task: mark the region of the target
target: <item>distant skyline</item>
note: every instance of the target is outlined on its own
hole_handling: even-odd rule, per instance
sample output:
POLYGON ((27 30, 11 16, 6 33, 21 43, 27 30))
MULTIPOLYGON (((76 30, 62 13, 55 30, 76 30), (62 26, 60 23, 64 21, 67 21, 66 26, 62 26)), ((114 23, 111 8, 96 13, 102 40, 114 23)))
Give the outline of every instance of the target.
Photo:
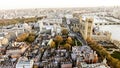
POLYGON ((0 0, 0 9, 19 9, 34 8, 66 8, 81 7, 93 7, 108 6, 106 7, 113 6, 120 6, 120 0, 0 0))

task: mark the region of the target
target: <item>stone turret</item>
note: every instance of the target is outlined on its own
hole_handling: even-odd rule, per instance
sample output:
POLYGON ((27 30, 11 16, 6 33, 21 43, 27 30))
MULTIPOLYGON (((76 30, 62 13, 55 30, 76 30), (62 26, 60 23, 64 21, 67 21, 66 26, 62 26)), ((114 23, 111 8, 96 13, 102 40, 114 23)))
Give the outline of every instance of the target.
POLYGON ((93 27, 93 18, 88 18, 86 19, 87 27, 87 38, 91 39, 93 27))
POLYGON ((81 25, 85 27, 84 28, 83 36, 86 41, 87 38, 91 39, 93 27, 93 18, 86 18, 85 23, 84 21, 84 25, 81 25))

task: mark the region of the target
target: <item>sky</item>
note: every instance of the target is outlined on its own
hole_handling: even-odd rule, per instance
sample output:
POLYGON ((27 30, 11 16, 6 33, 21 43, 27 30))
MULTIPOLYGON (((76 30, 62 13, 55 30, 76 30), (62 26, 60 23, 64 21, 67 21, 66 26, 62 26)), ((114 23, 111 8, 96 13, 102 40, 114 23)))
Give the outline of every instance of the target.
POLYGON ((91 7, 106 6, 120 6, 120 0, 0 0, 0 9, 19 9, 24 8, 22 9, 27 8, 65 8, 80 7, 91 7))

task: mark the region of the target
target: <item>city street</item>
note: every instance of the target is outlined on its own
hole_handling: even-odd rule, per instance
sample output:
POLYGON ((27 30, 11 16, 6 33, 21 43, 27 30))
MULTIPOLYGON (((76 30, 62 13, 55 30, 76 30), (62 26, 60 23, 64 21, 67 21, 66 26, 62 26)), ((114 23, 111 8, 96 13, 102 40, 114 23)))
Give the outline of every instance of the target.
POLYGON ((67 27, 70 33, 74 34, 77 39, 83 44, 81 45, 87 45, 87 43, 83 38, 81 33, 79 32, 80 33, 76 32, 75 32, 71 29, 69 24, 67 24, 67 21, 63 23, 67 26, 67 27))

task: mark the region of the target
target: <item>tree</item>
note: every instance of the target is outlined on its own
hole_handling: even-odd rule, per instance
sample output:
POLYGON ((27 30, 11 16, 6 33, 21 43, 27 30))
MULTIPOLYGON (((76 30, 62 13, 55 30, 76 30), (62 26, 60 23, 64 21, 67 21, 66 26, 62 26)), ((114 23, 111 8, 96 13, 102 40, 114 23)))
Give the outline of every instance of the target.
POLYGON ((68 44, 73 44, 73 41, 71 37, 68 37, 66 41, 68 44))
POLYGON ((30 34, 29 32, 29 35, 26 39, 25 41, 31 43, 35 40, 35 33, 31 32, 30 34))
POLYGON ((71 48, 71 45, 67 43, 63 46, 68 50, 71 48))
POLYGON ((115 51, 110 55, 113 57, 120 60, 120 52, 119 51, 115 51))
POLYGON ((21 34, 18 36, 16 40, 19 42, 22 42, 26 40, 29 35, 29 33, 24 33, 22 34, 21 34))
POLYGON ((33 68, 38 68, 38 65, 34 65, 33 68))
POLYGON ((25 40, 30 43, 34 41, 35 40, 35 36, 30 35, 31 36, 27 36, 29 37, 25 40))
POLYGON ((50 44, 51 49, 52 48, 55 48, 55 42, 53 40, 50 44))
POLYGON ((119 61, 116 65, 116 68, 120 68, 120 62, 119 61))
POLYGON ((63 36, 64 35, 68 35, 68 30, 64 28, 61 32, 63 36))
POLYGON ((108 61, 108 64, 114 68, 119 68, 120 66, 120 61, 119 60, 112 57, 106 50, 106 49, 99 44, 93 40, 87 39, 87 43, 88 42, 90 47, 95 50, 97 51, 95 52, 98 52, 102 58, 105 58, 106 57, 108 61))
POLYGON ((55 37, 56 42, 61 43, 63 40, 62 36, 59 35, 55 37))
POLYGON ((62 41, 63 43, 63 39, 62 36, 58 35, 55 37, 55 40, 58 45, 56 46, 59 46, 62 41))

